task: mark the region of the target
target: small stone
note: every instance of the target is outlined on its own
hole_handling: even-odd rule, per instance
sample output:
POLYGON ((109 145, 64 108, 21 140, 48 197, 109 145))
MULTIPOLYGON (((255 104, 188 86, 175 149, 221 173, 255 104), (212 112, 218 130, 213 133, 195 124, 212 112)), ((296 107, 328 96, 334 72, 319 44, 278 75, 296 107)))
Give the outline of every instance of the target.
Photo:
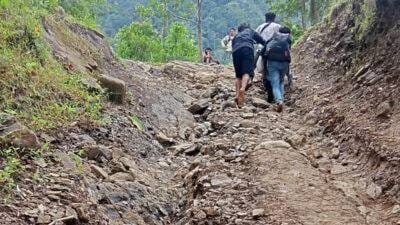
POLYGON ((86 148, 86 155, 88 159, 95 160, 101 157, 102 156, 106 158, 107 160, 111 160, 112 158, 112 152, 108 147, 100 145, 94 145, 86 148))
POLYGON ((269 103, 263 99, 257 98, 252 98, 252 104, 256 107, 257 107, 265 109, 269 107, 269 103))
POLYGON ((250 120, 242 120, 240 123, 240 127, 247 128, 253 128, 257 126, 256 122, 255 124, 254 121, 250 120))
POLYGON ((254 209, 252 212, 253 219, 254 218, 256 218, 264 216, 265 211, 263 210, 265 209, 254 209))
POLYGON ((178 155, 184 152, 189 149, 194 148, 195 148, 195 145, 191 143, 184 143, 177 145, 170 148, 174 153, 174 155, 178 155))
POLYGON ((364 206, 359 206, 358 209, 361 215, 365 217, 369 212, 368 208, 367 208, 364 206))
POLYGON ((201 114, 208 108, 210 104, 208 99, 202 99, 193 103, 187 110, 193 114, 201 114))
POLYGON ((105 172, 102 168, 92 164, 91 166, 92 172, 96 174, 98 176, 105 179, 109 177, 108 176, 107 172, 105 172))
POLYGON ((17 122, 15 118, 7 114, 0 113, 0 143, 10 144, 16 147, 23 148, 36 148, 40 147, 40 143, 36 134, 25 126, 18 122, 17 122))
POLYGON ((59 201, 60 199, 60 197, 55 195, 47 195, 47 198, 53 201, 59 201))
POLYGON ((285 141, 287 141, 293 148, 297 149, 303 145, 305 142, 306 144, 306 140, 305 136, 300 135, 296 134, 294 135, 293 135, 285 139, 285 141))
POLYGON ((156 137, 157 141, 160 141, 158 142, 164 145, 171 145, 175 143, 174 139, 167 137, 164 133, 160 132, 158 133, 157 133, 156 137))
POLYGON ((116 173, 110 176, 109 179, 110 180, 115 182, 120 181, 129 181, 133 182, 135 180, 133 176, 131 174, 122 172, 117 172, 119 173, 116 173))
POLYGON ((64 217, 69 218, 64 220, 64 224, 76 224, 76 223, 78 220, 78 215, 76 211, 72 208, 68 206, 66 209, 65 215, 66 216, 64 217))
POLYGON ((280 140, 281 141, 267 141, 260 144, 254 149, 258 150, 263 149, 267 150, 272 149, 290 149, 291 147, 292 146, 288 143, 284 141, 280 140))
POLYGON ((200 145, 193 145, 193 146, 189 148, 184 151, 185 154, 190 156, 194 156, 200 153, 201 151, 202 146, 200 145))
POLYGON ((323 157, 323 156, 320 150, 314 150, 313 152, 313 156, 315 159, 319 159, 323 157))
POLYGON ((169 164, 168 163, 164 161, 160 161, 159 163, 158 161, 158 165, 160 165, 162 167, 169 167, 169 164))
POLYGON ((385 102, 380 103, 378 107, 377 106, 377 110, 376 117, 385 118, 391 117, 390 116, 390 112, 392 111, 392 107, 390 103, 387 101, 383 101, 385 102))
POLYGON ((232 101, 224 101, 221 105, 222 109, 224 110, 228 108, 236 108, 236 103, 232 101))
POLYGON ((394 205, 391 211, 391 214, 396 214, 400 213, 400 205, 394 205))
POLYGON ((40 213, 37 220, 37 224, 49 224, 51 221, 51 216, 46 214, 40 213))
POLYGON ((368 185, 368 186, 366 191, 369 196, 373 199, 377 199, 380 195, 381 197, 382 191, 382 187, 381 187, 376 184, 372 182, 368 185))
POLYGON ((66 171, 71 171, 76 169, 76 165, 74 161, 72 161, 71 156, 64 152, 57 150, 53 153, 55 157, 55 158, 59 160, 61 163, 63 167, 66 171))
POLYGON ((333 148, 331 151, 331 158, 334 159, 338 159, 340 155, 340 150, 337 148, 333 148))
POLYGON ((198 220, 203 220, 207 218, 207 216, 205 212, 201 210, 198 210, 198 211, 194 213, 194 218, 198 220))
POLYGON ((244 113, 240 116, 245 119, 249 119, 254 117, 254 113, 244 113))
POLYGON ((213 217, 218 216, 219 214, 219 208, 217 207, 206 207, 208 208, 204 208, 203 211, 208 215, 206 216, 213 217))
POLYGON ((211 179, 211 186, 216 187, 220 187, 225 186, 231 183, 232 181, 231 177, 230 179, 226 174, 220 174, 218 175, 217 175, 212 178, 211 179))
POLYGON ((87 222, 91 219, 90 218, 87 211, 84 207, 80 205, 77 205, 73 208, 75 208, 77 215, 80 221, 81 220, 83 222, 87 222))
POLYGON ((97 78, 100 83, 100 85, 106 89, 110 94, 109 96, 111 101, 122 104, 124 102, 126 95, 126 85, 124 81, 107 75, 101 75, 97 78))
POLYGON ((235 225, 242 225, 243 224, 243 220, 241 219, 235 219, 235 225))
POLYGON ((83 79, 82 78, 82 82, 83 84, 89 92, 101 92, 99 93, 103 92, 103 90, 99 84, 98 84, 96 79, 92 77, 88 77, 83 79))

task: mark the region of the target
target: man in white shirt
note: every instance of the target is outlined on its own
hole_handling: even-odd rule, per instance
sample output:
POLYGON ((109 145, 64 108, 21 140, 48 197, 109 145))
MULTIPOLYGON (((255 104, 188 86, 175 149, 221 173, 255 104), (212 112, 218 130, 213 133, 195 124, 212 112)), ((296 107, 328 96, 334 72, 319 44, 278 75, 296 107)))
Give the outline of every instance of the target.
POLYGON ((276 15, 273 13, 266 13, 265 16, 265 20, 266 22, 260 25, 256 30, 266 41, 269 41, 275 33, 279 32, 279 30, 282 26, 279 24, 275 22, 276 15))
MULTIPOLYGON (((279 24, 275 22, 276 15, 274 13, 270 12, 265 14, 265 23, 261 24, 256 30, 267 42, 270 41, 274 34, 279 32, 279 30, 282 26, 279 24)), ((272 88, 270 83, 266 77, 267 77, 267 69, 266 60, 262 59, 260 60, 263 60, 264 69, 263 74, 263 84, 266 91, 268 95, 268 102, 272 102, 274 101, 274 97, 272 92, 272 88)), ((261 57, 263 56, 258 56, 261 57)))
POLYGON ((232 41, 236 35, 237 33, 236 29, 235 28, 231 28, 228 35, 225 36, 221 41, 221 45, 224 50, 225 50, 225 54, 224 61, 231 59, 232 51, 232 41))

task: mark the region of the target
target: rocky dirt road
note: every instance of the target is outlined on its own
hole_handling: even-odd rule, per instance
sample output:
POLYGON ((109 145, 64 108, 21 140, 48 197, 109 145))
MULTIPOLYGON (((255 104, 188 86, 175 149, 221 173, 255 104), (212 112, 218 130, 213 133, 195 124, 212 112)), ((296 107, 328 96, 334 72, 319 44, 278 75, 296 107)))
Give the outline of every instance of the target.
POLYGON ((174 81, 196 100, 189 106, 189 110, 194 113, 198 124, 193 133, 188 138, 188 144, 183 144, 173 147, 175 153, 186 154, 187 160, 192 160, 189 173, 184 175, 187 201, 183 212, 173 224, 322 224, 395 224, 396 206, 381 205, 373 201, 381 191, 379 187, 368 184, 362 178, 362 160, 355 162, 338 150, 335 140, 322 135, 321 127, 314 125, 312 114, 303 115, 297 110, 295 102, 298 89, 289 92, 288 105, 282 114, 276 113, 271 105, 266 102, 259 81, 249 92, 246 106, 239 110, 233 102, 234 95, 232 73, 231 69, 202 66, 196 66, 180 63, 173 63, 164 71, 168 74, 180 75, 174 81))

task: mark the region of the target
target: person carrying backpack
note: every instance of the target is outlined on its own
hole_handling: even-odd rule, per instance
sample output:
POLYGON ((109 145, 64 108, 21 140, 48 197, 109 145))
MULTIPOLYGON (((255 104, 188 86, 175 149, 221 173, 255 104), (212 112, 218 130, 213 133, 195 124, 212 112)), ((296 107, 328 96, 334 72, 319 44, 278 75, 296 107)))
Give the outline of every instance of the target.
POLYGON ((268 80, 271 84, 273 94, 276 104, 276 108, 277 112, 282 112, 283 108, 284 96, 284 76, 288 73, 289 65, 291 61, 290 49, 292 42, 290 34, 290 29, 286 27, 279 28, 279 32, 274 34, 270 41, 266 44, 265 54, 267 61, 268 80))
POLYGON ((236 88, 236 100, 239 107, 242 107, 245 101, 245 92, 250 80, 250 78, 254 77, 254 44, 256 43, 266 45, 266 42, 258 33, 251 29, 249 24, 245 23, 239 26, 238 31, 239 32, 232 41, 232 50, 233 62, 236 75, 235 90, 236 88))
MULTIPOLYGON (((261 24, 256 30, 266 41, 272 40, 271 39, 275 33, 279 32, 279 30, 282 26, 274 21, 276 17, 275 13, 269 12, 265 14, 265 23, 261 24)), ((267 78, 268 74, 267 68, 266 61, 265 57, 262 56, 262 52, 261 52, 259 53, 258 53, 256 58, 256 62, 255 62, 258 68, 261 67, 258 71, 263 74, 263 85, 268 97, 268 102, 272 103, 274 99, 272 90, 271 85, 267 78)))

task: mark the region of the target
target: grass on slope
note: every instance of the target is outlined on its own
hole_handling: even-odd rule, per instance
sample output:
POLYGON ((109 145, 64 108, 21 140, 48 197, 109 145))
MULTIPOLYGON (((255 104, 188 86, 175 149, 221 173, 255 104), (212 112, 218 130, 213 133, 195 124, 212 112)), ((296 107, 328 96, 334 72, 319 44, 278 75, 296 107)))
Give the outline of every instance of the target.
MULTIPOLYGON (((24 124, 35 131, 46 131, 69 125, 76 121, 83 121, 95 124, 102 123, 103 95, 88 92, 82 82, 86 75, 82 74, 69 74, 63 68, 52 56, 50 51, 43 38, 43 30, 41 22, 42 17, 51 13, 54 8, 58 6, 58 0, 39 1, 23 0, 0 0, 0 111, 14 116, 24 124)), ((1 190, 9 190, 16 186, 14 178, 24 170, 23 162, 20 149, 16 149, 10 146, 5 146, 0 143, 0 180, 1 190)), ((48 148, 44 148, 37 150, 31 150, 27 151, 28 158, 33 160, 41 155, 37 153, 48 148)))
POLYGON ((60 64, 53 59, 50 52, 43 39, 43 29, 41 23, 41 17, 48 12, 44 6, 34 7, 36 3, 31 3, 23 1, 17 1, 12 4, 3 6, 0 10, 0 61, 0 110, 12 114, 23 121, 26 125, 35 130, 44 130, 63 126, 77 120, 84 119, 95 122, 101 120, 102 96, 89 93, 81 82, 85 75, 81 74, 70 74, 65 71, 60 64))

